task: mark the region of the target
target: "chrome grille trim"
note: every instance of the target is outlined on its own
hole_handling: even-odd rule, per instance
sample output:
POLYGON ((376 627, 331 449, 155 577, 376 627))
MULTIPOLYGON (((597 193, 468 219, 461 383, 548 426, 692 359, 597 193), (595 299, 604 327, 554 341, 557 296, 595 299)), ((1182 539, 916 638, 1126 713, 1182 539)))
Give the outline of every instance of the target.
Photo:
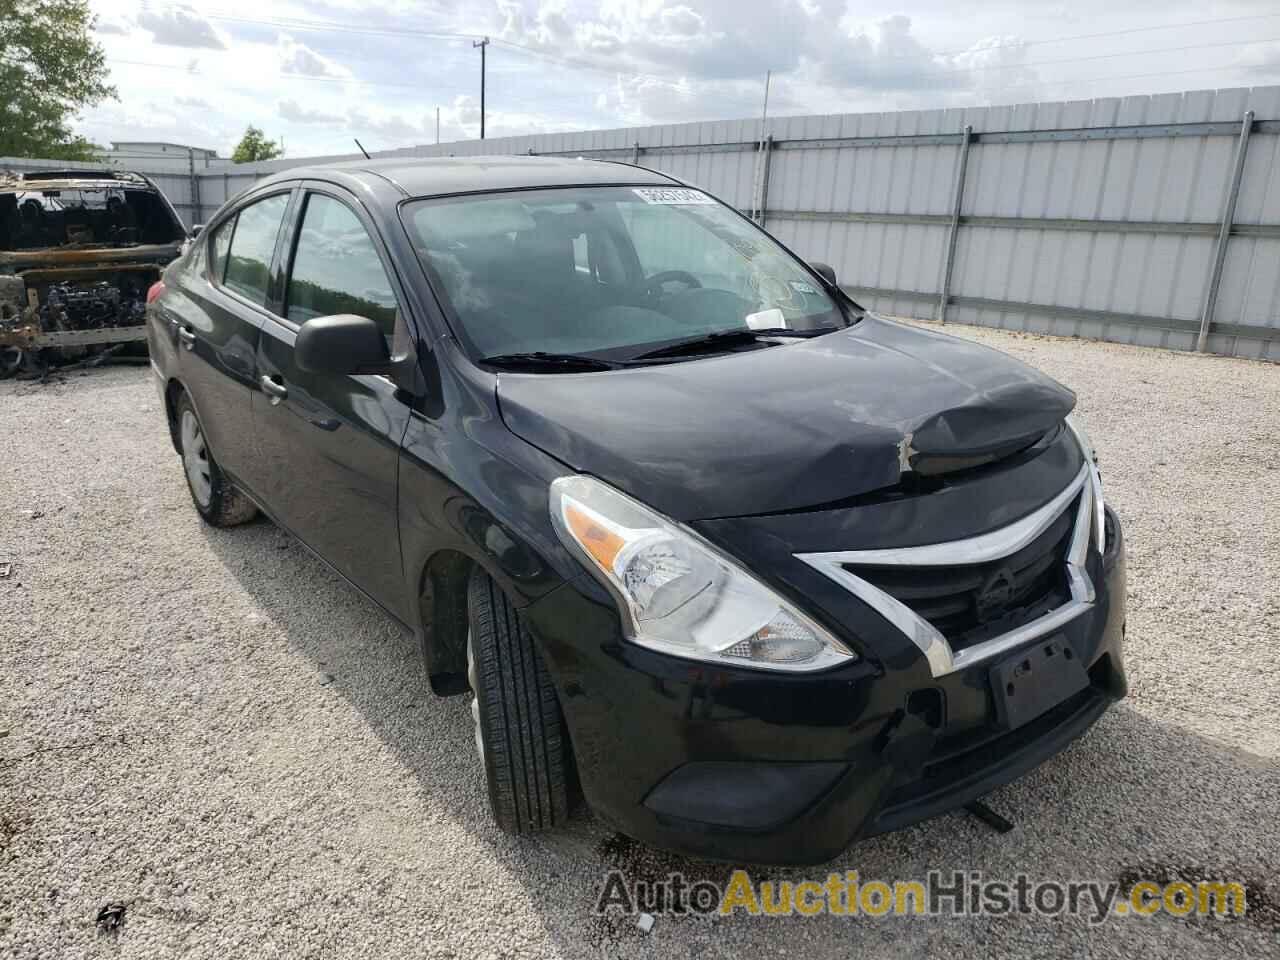
POLYGON ((973 538, 911 547, 799 554, 795 556, 862 599, 902 632, 923 652, 935 679, 994 658, 1030 640, 1053 631, 1092 608, 1097 595, 1085 569, 1089 543, 1101 502, 1100 478, 1094 465, 1086 462, 1068 486, 1044 506, 1008 526, 973 538), (905 566, 951 566, 986 563, 1006 557, 1029 545, 1065 511, 1078 494, 1079 502, 1065 569, 1072 598, 1061 606, 1009 632, 955 653, 942 633, 900 601, 846 569, 844 565, 905 566))

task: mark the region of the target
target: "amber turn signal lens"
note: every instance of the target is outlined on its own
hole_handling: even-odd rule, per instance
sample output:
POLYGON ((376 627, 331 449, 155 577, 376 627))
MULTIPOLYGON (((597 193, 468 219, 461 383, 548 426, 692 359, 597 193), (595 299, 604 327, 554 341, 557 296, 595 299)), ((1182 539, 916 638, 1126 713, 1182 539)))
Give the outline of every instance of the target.
POLYGON ((564 511, 567 525, 577 541, 586 549, 597 563, 607 570, 611 570, 615 559, 625 544, 623 538, 609 530, 577 505, 567 504, 564 511))

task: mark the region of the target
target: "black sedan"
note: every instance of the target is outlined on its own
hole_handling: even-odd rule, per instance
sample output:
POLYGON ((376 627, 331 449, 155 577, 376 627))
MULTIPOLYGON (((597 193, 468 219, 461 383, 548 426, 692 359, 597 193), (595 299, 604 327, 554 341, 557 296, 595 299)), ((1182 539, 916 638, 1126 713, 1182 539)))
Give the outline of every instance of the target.
POLYGON ((692 186, 629 164, 533 157, 372 161, 282 171, 227 204, 148 295, 148 335, 158 387, 196 509, 208 523, 227 527, 266 513, 418 637, 433 691, 469 697, 495 820, 517 834, 562 823, 580 795, 601 816, 642 841, 704 856, 773 863, 820 862, 862 837, 966 804, 1056 754, 1124 693, 1125 562, 1120 526, 1103 499, 1101 476, 1069 390, 998 351, 872 315, 847 297, 829 266, 805 263, 742 215, 692 186))

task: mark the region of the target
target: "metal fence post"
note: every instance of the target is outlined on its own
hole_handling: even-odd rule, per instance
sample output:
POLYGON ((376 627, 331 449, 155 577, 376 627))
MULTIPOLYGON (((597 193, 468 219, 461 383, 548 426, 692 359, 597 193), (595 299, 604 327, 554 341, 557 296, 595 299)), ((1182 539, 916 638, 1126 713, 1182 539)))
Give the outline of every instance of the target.
POLYGON ((966 125, 963 129, 957 165, 957 171, 952 212, 948 230, 948 236, 937 310, 937 321, 945 324, 945 314, 948 301, 958 235, 959 221, 962 209, 969 149, 973 138, 971 125, 966 125))
POLYGON ((202 218, 202 212, 199 179, 196 174, 194 160, 194 148, 188 147, 189 178, 191 199, 190 216, 190 222, 189 226, 193 228, 202 218))
POLYGON ((768 199, 770 175, 771 171, 771 158, 773 150, 774 138, 770 134, 763 142, 763 167, 761 179, 760 201, 758 219, 759 225, 763 227, 766 221, 766 211, 768 199))
POLYGON ((1231 231, 1233 226, 1235 209, 1240 189, 1248 144, 1253 125, 1254 111, 1246 111, 1242 121, 1233 168, 1219 228, 1215 253, 1210 272, 1197 341, 1197 351, 1202 352, 1206 350, 1207 340, 1215 311, 1231 231))

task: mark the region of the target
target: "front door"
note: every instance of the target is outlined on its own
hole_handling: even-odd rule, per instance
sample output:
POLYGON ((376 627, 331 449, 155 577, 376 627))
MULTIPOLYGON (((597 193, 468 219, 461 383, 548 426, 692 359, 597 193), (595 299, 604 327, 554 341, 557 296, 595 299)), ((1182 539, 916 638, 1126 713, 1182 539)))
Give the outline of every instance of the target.
POLYGON ((253 394, 253 417, 258 455, 266 473, 264 498, 278 521, 403 622, 413 623, 412 602, 401 571, 397 507, 398 457, 410 411, 390 379, 380 376, 340 376, 302 372, 293 361, 297 329, 310 318, 338 314, 356 314, 376 320, 383 328, 391 351, 408 349, 407 327, 377 233, 358 204, 339 189, 325 186, 304 191, 291 253, 287 258, 281 314, 263 324, 257 356, 258 389, 253 394))

